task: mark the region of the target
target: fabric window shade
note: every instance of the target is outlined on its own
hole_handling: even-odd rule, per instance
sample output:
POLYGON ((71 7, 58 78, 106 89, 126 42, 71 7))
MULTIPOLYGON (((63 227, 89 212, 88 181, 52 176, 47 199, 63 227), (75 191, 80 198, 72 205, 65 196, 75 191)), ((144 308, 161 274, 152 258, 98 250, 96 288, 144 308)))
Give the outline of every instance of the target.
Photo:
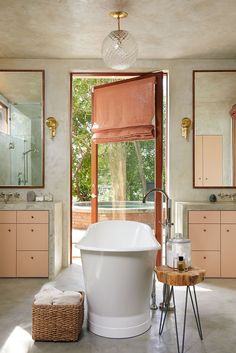
POLYGON ((94 87, 93 98, 93 114, 92 137, 93 142, 98 144, 103 143, 140 140, 148 140, 154 138, 154 125, 155 103, 155 88, 156 76, 154 75, 144 78, 138 78, 106 85, 94 87))

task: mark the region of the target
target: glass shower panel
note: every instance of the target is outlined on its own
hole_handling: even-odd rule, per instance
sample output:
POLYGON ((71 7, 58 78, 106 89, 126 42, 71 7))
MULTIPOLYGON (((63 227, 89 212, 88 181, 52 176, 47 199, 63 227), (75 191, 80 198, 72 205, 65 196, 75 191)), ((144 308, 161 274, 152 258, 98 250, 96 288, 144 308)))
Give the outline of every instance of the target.
POLYGON ((4 151, 4 153, 2 153, 0 157, 1 161, 0 174, 0 185, 8 185, 11 177, 10 170, 11 162, 9 144, 10 140, 9 139, 9 135, 4 133, 0 132, 0 151, 4 151))
POLYGON ((147 141, 142 141, 126 142, 103 144, 98 145, 98 220, 125 220, 136 221, 148 224, 154 229, 154 200, 150 198, 145 204, 142 203, 143 195, 150 189, 154 187, 155 181, 155 150, 154 139, 147 141))

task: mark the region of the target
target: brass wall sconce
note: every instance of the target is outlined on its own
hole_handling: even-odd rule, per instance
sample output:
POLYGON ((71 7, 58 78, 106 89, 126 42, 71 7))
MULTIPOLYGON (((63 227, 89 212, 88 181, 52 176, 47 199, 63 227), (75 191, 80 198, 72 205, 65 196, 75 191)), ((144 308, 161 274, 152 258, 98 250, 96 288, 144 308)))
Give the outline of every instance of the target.
POLYGON ((191 128, 192 124, 191 120, 187 117, 184 117, 181 121, 182 137, 183 137, 187 140, 188 140, 189 132, 191 128))
POLYGON ((49 129, 51 139, 52 137, 53 139, 56 135, 56 129, 58 125, 58 124, 57 120, 53 117, 48 117, 46 121, 46 124, 49 129))

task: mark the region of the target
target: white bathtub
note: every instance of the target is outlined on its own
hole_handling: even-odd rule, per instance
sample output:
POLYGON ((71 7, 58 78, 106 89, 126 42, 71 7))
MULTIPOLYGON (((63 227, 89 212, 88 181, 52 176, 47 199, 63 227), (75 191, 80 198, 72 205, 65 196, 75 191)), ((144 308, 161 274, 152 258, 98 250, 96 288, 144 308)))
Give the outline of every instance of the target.
POLYGON ((156 251, 162 247, 156 240, 151 229, 148 225, 142 223, 129 221, 105 221, 91 225, 88 229, 85 235, 79 243, 79 247, 81 251, 82 262, 88 307, 88 329, 95 334, 106 337, 117 338, 122 338, 135 336, 144 332, 149 329, 151 325, 150 302, 153 269, 155 265, 156 251))

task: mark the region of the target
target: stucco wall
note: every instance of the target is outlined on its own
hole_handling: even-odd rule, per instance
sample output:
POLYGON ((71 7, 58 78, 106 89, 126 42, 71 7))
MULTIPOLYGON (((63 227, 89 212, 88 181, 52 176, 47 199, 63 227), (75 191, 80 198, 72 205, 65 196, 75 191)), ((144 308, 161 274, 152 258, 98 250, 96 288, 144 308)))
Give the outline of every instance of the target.
MULTIPOLYGON (((70 144, 69 121, 70 86, 70 72, 83 71, 109 71, 104 66, 101 60, 47 60, 25 59, 0 59, 0 69, 45 69, 45 116, 55 116, 59 123, 57 134, 55 140, 50 139, 47 127, 45 130, 45 188, 43 192, 51 192, 54 196, 54 200, 61 200, 63 203, 63 262, 65 267, 68 264, 69 236, 70 179, 70 144)), ((193 189, 192 184, 192 135, 188 141, 182 138, 180 124, 181 119, 185 116, 192 118, 192 70, 197 69, 236 69, 236 60, 175 60, 171 61, 167 60, 153 60, 143 61, 141 59, 131 71, 136 71, 168 70, 170 79, 170 104, 169 111, 170 117, 169 140, 170 144, 169 151, 170 155, 169 162, 170 166, 169 183, 169 192, 173 201, 196 200, 207 200, 210 193, 218 193, 220 190, 206 189, 193 189)), ((27 190, 21 189, 20 192, 25 198, 27 190)), ((3 190, 9 193, 9 189, 3 190)))

